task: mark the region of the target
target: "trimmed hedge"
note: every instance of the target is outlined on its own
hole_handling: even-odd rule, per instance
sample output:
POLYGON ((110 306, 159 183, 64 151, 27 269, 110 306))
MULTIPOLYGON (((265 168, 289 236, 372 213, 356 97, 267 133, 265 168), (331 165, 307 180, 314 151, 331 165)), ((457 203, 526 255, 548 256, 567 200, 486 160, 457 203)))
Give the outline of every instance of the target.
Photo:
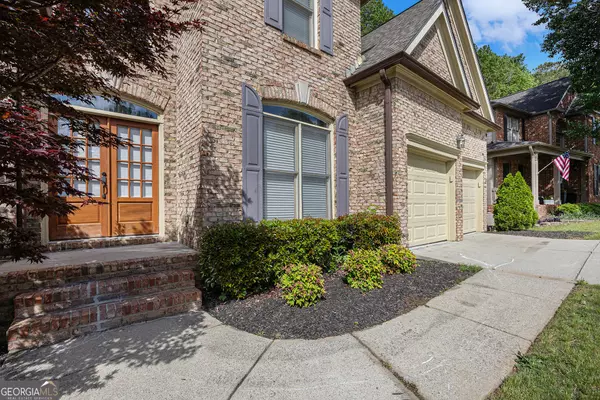
POLYGON ((514 176, 509 173, 497 191, 497 200, 494 209, 494 218, 495 226, 498 231, 515 231, 526 230, 532 227, 538 221, 538 215, 533 204, 533 196, 531 190, 523 178, 519 171, 514 176))
POLYGON ((374 250, 388 244, 400 244, 402 239, 402 234, 398 218, 397 216, 390 216, 378 215, 373 212, 364 212, 340 217, 338 220, 342 244, 347 250, 358 249, 363 249, 374 250))
POLYGON ((402 236, 398 217, 381 216, 370 212, 365 212, 332 220, 310 219, 283 221, 263 221, 258 224, 251 222, 218 224, 205 229, 199 243, 198 281, 206 291, 232 298, 242 298, 271 289, 282 275, 285 267, 296 264, 316 265, 324 271, 335 270, 347 257, 348 251, 355 249, 378 250, 381 246, 400 243, 402 236))
POLYGON ((315 264, 326 270, 334 269, 334 250, 339 245, 340 237, 335 220, 313 219, 299 219, 295 220, 285 221, 274 220, 261 222, 261 225, 269 230, 270 239, 277 250, 268 255, 268 260, 277 270, 281 270, 285 267, 292 264, 315 264))
POLYGON ((243 298, 250 294, 267 290, 273 286, 278 272, 269 261, 269 256, 276 249, 270 239, 271 233, 268 227, 250 222, 241 223, 226 223, 213 226, 205 230, 201 236, 200 243, 198 277, 203 286, 207 291, 221 293, 233 298, 243 298))

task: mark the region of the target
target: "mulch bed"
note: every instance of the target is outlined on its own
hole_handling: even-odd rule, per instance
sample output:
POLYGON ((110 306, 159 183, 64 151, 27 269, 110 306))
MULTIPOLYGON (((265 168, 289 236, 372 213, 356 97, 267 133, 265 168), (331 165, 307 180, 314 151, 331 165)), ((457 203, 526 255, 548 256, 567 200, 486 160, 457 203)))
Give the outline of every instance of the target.
POLYGON ((339 335, 367 328, 382 323, 422 305, 475 273, 460 270, 458 265, 435 261, 419 260, 419 266, 414 274, 385 275, 383 289, 377 289, 364 294, 359 290, 350 288, 343 280, 344 272, 338 272, 325 277, 326 298, 313 307, 306 308, 290 307, 281 297, 278 289, 242 300, 219 303, 207 301, 207 311, 222 322, 244 331, 270 338, 288 339, 292 338, 313 339, 339 335))
POLYGON ((519 236, 536 237, 541 238, 560 239, 583 240, 587 236, 591 235, 593 232, 585 232, 563 231, 506 231, 502 232, 491 232, 494 234, 501 234, 519 236))

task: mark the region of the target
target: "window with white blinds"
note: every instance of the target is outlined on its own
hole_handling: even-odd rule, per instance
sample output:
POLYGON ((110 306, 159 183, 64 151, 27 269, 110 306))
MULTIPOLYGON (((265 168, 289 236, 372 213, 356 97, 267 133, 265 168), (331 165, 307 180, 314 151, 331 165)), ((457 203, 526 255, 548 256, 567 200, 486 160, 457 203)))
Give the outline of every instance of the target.
POLYGON ((313 0, 283 0, 283 32, 288 35, 310 46, 314 46, 313 39, 313 0))
POLYGON ((264 124, 264 179, 263 183, 264 197, 264 218, 284 220, 298 218, 329 218, 331 214, 331 200, 330 187, 331 183, 330 150, 330 130, 317 126, 265 113, 264 124))

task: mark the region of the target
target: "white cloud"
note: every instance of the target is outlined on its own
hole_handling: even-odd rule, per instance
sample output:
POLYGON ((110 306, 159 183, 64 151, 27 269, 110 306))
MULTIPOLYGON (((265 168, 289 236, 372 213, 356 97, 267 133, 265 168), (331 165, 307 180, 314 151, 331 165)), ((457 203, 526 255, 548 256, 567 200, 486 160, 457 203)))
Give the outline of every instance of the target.
POLYGON ((500 43, 506 51, 511 53, 514 48, 519 46, 527 40, 528 35, 533 35, 540 38, 544 31, 544 26, 535 26, 534 24, 539 18, 537 14, 527 9, 521 0, 463 0, 463 2, 475 43, 500 43))

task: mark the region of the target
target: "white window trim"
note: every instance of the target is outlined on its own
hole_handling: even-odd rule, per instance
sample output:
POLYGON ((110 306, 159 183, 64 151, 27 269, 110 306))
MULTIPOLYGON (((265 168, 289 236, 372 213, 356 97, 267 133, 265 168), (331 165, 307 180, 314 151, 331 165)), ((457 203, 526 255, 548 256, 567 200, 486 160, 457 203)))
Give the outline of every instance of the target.
POLYGON ((290 122, 296 124, 295 138, 296 154, 296 165, 297 171, 295 174, 295 180, 294 184, 295 188, 295 219, 303 219, 302 188, 302 155, 301 151, 302 139, 302 126, 309 126, 327 132, 327 152, 328 160, 327 207, 327 215, 326 219, 332 219, 334 214, 333 197, 334 199, 334 169, 333 132, 332 124, 326 128, 321 126, 315 125, 297 120, 284 117, 266 112, 262 112, 264 116, 290 122))

